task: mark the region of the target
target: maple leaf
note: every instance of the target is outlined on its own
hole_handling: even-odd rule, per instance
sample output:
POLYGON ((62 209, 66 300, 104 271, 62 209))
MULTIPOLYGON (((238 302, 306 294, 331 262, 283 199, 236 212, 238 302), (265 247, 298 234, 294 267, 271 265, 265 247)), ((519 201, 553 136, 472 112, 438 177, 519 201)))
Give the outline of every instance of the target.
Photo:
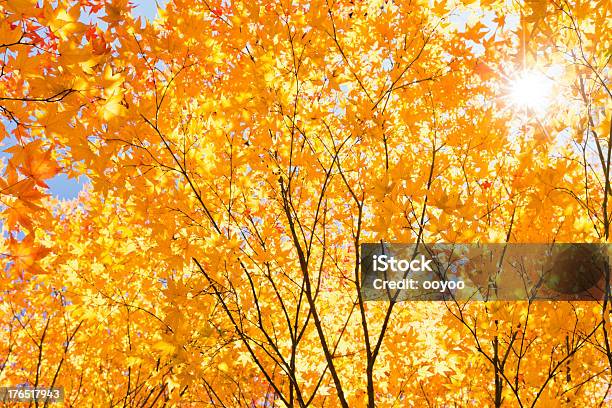
POLYGON ((11 195, 20 199, 26 202, 34 202, 44 196, 40 191, 35 188, 35 181, 30 179, 13 180, 12 181, 10 177, 8 183, 3 183, 6 187, 2 191, 3 194, 11 195))
POLYGON ((1 213, 6 219, 6 224, 9 229, 14 230, 20 225, 30 231, 34 231, 34 226, 31 217, 33 212, 42 210, 43 208, 32 203, 31 201, 16 200, 1 213))
POLYGON ((478 61, 475 66, 474 69, 475 73, 479 75, 482 80, 487 80, 492 78, 496 76, 496 72, 486 63, 482 61, 478 61))
POLYGON ((51 150, 42 150, 42 141, 36 140, 29 143, 24 146, 16 145, 4 151, 14 153, 10 161, 12 165, 19 169, 23 175, 32 179, 36 185, 46 188, 48 187, 44 180, 51 178, 61 171, 56 161, 52 159, 51 150))
POLYGON ((49 249, 35 243, 34 237, 33 233, 26 236, 26 237, 19 241, 11 237, 8 244, 9 252, 8 256, 15 264, 15 268, 20 272, 25 271, 36 274, 40 274, 45 272, 40 266, 40 262, 50 251, 49 249))

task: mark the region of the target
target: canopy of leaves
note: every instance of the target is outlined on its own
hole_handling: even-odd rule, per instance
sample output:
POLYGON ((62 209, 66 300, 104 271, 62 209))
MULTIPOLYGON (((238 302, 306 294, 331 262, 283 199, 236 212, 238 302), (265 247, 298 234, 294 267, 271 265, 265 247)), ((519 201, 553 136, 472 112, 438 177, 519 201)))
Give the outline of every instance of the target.
POLYGON ((607 406, 612 399, 612 358, 609 302, 537 302, 492 303, 364 302, 360 296, 359 245, 364 242, 609 242, 612 211, 609 204, 612 148, 610 59, 612 55, 610 3, 606 0, 496 1, 305 0, 280 1, 173 0, 160 9, 154 22, 135 18, 128 0, 1 0, 0 5, 0 130, 4 153, 1 168, 0 385, 64 386, 67 406, 313 406, 607 406), (47 182, 60 173, 91 180, 75 200, 53 198, 47 182), (547 82, 548 94, 523 106, 510 96, 526 74, 547 82))

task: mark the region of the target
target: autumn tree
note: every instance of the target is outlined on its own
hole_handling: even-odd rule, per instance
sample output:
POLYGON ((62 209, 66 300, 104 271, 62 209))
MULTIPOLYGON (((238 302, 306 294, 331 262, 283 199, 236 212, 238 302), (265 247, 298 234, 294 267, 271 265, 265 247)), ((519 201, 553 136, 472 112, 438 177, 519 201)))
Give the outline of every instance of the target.
POLYGON ((66 406, 370 406, 607 406, 611 398, 612 376, 608 295, 600 302, 366 302, 361 293, 360 244, 367 242, 447 243, 609 242, 612 133, 610 122, 610 9, 606 1, 310 1, 244 2, 175 0, 167 3, 152 22, 134 18, 128 0, 45 1, 0 1, 0 109, 6 153, 0 185, 3 224, 0 359, 0 385, 64 386, 66 406), (91 180, 76 199, 61 202, 49 191, 47 181, 59 173, 91 180))

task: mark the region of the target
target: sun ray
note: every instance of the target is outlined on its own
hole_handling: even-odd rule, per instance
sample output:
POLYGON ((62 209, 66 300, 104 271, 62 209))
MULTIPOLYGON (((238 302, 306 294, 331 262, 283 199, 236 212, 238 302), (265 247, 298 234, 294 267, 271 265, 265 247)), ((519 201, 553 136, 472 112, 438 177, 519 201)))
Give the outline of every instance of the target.
POLYGON ((511 82, 509 95, 511 103, 515 106, 521 108, 525 108, 536 113, 541 113, 547 109, 551 102, 550 98, 553 85, 553 81, 542 73, 535 71, 524 71, 511 82))

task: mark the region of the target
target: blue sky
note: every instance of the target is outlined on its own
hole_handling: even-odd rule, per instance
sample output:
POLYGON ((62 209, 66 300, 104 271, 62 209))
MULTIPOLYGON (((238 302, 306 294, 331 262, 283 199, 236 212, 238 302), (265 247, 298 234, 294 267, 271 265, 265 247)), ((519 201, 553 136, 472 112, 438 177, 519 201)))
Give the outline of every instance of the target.
MULTIPOLYGON (((157 8, 156 1, 152 0, 132 0, 131 3, 136 7, 132 10, 134 15, 143 17, 150 20, 156 17, 157 12, 157 8)), ((157 2, 161 7, 165 2, 165 0, 158 0, 157 2)))

